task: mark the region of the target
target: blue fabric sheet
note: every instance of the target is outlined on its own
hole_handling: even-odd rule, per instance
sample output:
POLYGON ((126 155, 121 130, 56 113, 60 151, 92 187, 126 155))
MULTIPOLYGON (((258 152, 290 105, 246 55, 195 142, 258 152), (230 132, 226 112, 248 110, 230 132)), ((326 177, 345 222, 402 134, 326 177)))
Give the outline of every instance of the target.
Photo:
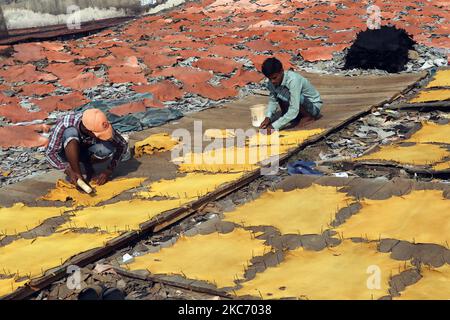
POLYGON ((316 166, 315 162, 298 160, 290 163, 289 162, 287 166, 289 175, 301 174, 314 175, 323 175, 323 173, 312 168, 316 166))

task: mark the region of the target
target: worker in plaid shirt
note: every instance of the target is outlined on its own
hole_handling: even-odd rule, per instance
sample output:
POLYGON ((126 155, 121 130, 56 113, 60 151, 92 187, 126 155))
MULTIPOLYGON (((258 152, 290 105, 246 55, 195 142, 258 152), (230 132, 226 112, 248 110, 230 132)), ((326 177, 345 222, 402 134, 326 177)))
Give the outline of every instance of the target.
POLYGON ((125 139, 113 129, 106 116, 100 109, 89 109, 83 112, 71 113, 61 118, 53 129, 46 151, 46 158, 51 165, 58 169, 64 170, 72 184, 76 184, 79 178, 84 180, 81 172, 80 163, 83 163, 86 171, 86 181, 90 181, 94 174, 93 164, 111 159, 107 169, 93 179, 98 185, 102 185, 109 180, 118 163, 128 150, 128 145, 125 139))

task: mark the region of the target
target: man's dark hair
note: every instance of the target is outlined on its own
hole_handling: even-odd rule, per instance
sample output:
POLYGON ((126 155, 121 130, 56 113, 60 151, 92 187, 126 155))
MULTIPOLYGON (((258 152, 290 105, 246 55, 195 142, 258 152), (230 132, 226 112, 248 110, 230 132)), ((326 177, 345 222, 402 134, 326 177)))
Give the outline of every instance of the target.
POLYGON ((265 60, 262 65, 262 70, 263 74, 267 77, 271 76, 272 74, 280 72, 283 68, 282 63, 277 59, 273 57, 265 60))

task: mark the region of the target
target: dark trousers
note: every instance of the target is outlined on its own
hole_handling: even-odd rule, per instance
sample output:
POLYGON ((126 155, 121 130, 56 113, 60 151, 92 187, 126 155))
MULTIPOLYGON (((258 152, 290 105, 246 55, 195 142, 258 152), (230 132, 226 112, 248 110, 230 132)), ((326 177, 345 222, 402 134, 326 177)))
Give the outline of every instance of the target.
MULTIPOLYGON (((304 100, 304 104, 300 105, 299 112, 296 118, 290 122, 288 128, 294 127, 297 126, 302 118, 307 117, 318 119, 320 116, 320 110, 305 99, 304 100)), ((289 102, 284 101, 279 99, 276 100, 279 104, 281 111, 281 116, 284 116, 287 112, 289 108, 289 102)))

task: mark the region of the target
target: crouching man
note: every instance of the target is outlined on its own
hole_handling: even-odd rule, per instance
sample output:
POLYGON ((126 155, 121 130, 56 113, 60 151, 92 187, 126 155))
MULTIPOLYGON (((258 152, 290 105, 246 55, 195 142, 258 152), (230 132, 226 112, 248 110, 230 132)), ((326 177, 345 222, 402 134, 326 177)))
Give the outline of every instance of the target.
POLYGON ((270 93, 269 102, 265 120, 260 124, 260 129, 267 129, 268 135, 274 130, 279 130, 303 124, 317 119, 321 117, 320 112, 323 103, 319 93, 309 81, 298 73, 291 71, 284 71, 282 64, 277 58, 267 58, 262 65, 262 72, 268 78, 267 87, 270 93), (276 112, 279 106, 281 112, 276 112))
POLYGON ((106 116, 100 109, 89 109, 83 112, 71 113, 61 118, 57 123, 52 131, 46 151, 46 159, 53 167, 62 170, 64 169, 71 183, 76 185, 78 178, 88 182, 94 177, 94 181, 99 185, 105 184, 110 178, 115 168, 128 149, 128 145, 125 139, 113 129, 106 116), (93 164, 110 160, 111 160, 106 170, 95 176, 93 164), (86 179, 83 178, 81 171, 80 162, 84 165, 86 173, 86 179))

